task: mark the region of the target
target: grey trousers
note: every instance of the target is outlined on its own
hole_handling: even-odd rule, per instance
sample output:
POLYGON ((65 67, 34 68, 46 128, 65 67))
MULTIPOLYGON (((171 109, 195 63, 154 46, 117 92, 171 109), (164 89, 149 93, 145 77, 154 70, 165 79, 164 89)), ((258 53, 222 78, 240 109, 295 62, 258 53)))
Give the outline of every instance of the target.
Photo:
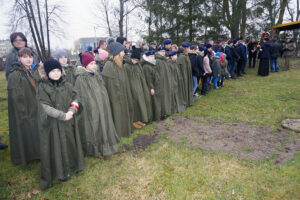
POLYGON ((285 70, 289 70, 290 68, 290 57, 285 57, 285 63, 284 68, 285 70))

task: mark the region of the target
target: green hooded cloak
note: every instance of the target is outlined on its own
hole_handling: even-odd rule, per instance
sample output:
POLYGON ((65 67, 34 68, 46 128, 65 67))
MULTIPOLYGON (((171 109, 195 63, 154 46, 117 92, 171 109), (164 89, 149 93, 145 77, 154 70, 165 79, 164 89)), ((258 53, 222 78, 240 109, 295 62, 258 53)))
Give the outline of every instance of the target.
POLYGON ((76 77, 75 88, 77 92, 80 104, 83 108, 82 113, 77 117, 84 153, 87 155, 91 155, 97 157, 101 154, 103 156, 108 156, 113 154, 118 151, 118 146, 117 144, 119 140, 115 127, 112 116, 110 104, 106 88, 105 88, 103 79, 96 71, 94 75, 90 73, 84 68, 79 68, 76 72, 76 77))
POLYGON ((158 54, 155 55, 156 60, 156 64, 158 67, 160 76, 161 92, 161 113, 162 117, 168 116, 172 114, 171 109, 172 111, 172 98, 171 93, 172 93, 171 89, 172 83, 171 70, 169 67, 167 60, 167 58, 158 54))
POLYGON ((76 93, 73 89, 73 86, 63 78, 61 83, 59 85, 53 84, 47 79, 43 79, 38 86, 37 96, 40 103, 39 110, 39 119, 41 159, 40 170, 40 189, 46 189, 52 186, 52 179, 56 178, 61 180, 69 177, 72 173, 76 173, 83 170, 85 168, 84 159, 80 137, 75 114, 74 114, 72 119, 68 121, 64 121, 65 117, 65 113, 72 109, 70 106, 73 101, 77 102, 76 93), (48 109, 54 110, 55 112, 61 114, 56 116, 49 114, 48 109))
POLYGON ((186 55, 182 53, 181 53, 178 58, 178 60, 177 62, 179 66, 183 79, 184 83, 185 97, 185 101, 187 106, 191 106, 193 103, 193 89, 192 72, 191 63, 189 58, 190 57, 186 55))
POLYGON ((34 79, 30 73, 26 74, 22 67, 19 65, 14 65, 8 77, 8 83, 7 87, 8 93, 8 106, 9 128, 10 145, 11 161, 16 164, 26 165, 29 161, 41 158, 40 157, 40 144, 39 140, 38 119, 38 104, 36 98, 36 88, 29 82, 29 78, 34 79))
POLYGON ((168 63, 170 66, 171 71, 172 75, 172 90, 171 88, 172 94, 172 113, 176 113, 178 112, 180 113, 185 111, 186 107, 185 98, 184 83, 180 69, 176 61, 170 60, 169 59, 168 63))
POLYGON ((129 137, 133 131, 133 108, 132 97, 128 77, 126 71, 123 66, 119 68, 110 58, 105 64, 102 74, 108 94, 112 111, 112 114, 117 133, 119 137, 129 137))
POLYGON ((154 63, 149 62, 149 61, 145 55, 144 55, 142 60, 141 61, 141 65, 143 66, 143 70, 148 87, 150 92, 151 89, 154 89, 155 93, 155 95, 153 96, 151 95, 152 118, 153 121, 159 121, 161 118, 161 87, 160 80, 159 67, 154 63))
POLYGON ((133 64, 131 60, 130 61, 126 61, 124 68, 126 69, 130 86, 132 95, 133 107, 133 120, 134 122, 139 121, 146 122, 144 123, 150 122, 151 117, 152 119, 152 114, 150 100, 150 91, 146 82, 146 81, 142 68, 140 64, 133 64))

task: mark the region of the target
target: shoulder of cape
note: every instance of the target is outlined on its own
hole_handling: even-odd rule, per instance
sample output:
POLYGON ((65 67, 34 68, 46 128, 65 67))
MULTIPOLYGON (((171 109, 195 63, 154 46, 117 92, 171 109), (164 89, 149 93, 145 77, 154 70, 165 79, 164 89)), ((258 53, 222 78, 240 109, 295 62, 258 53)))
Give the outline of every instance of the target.
POLYGON ((102 72, 102 76, 110 78, 115 78, 117 77, 116 72, 116 66, 113 66, 116 64, 112 62, 114 61, 108 60, 105 64, 105 65, 102 72))
POLYGON ((17 65, 13 65, 13 67, 10 74, 9 74, 8 78, 8 82, 7 89, 15 89, 21 86, 21 82, 24 75, 24 73, 21 67, 22 66, 17 65))

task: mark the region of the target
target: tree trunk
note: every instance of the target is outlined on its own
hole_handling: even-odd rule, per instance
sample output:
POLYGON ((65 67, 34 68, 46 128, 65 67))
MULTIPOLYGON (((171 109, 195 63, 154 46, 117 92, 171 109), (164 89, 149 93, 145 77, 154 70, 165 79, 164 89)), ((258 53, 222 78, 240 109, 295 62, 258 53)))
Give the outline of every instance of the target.
POLYGON ((188 5, 188 17, 189 33, 189 41, 192 42, 193 40, 193 14, 192 10, 193 12, 191 0, 189 0, 188 5))
POLYGON ((44 36, 42 23, 41 16, 40 8, 39 4, 39 0, 36 0, 38 15, 39 22, 40 28, 41 37, 42 43, 42 48, 45 49, 45 45, 44 36))
POLYGON ((49 22, 48 7, 48 0, 45 0, 46 17, 46 25, 47 41, 48 50, 47 48, 48 51, 47 56, 49 59, 51 55, 50 40, 49 26, 49 22))
POLYGON ((247 0, 241 0, 242 8, 241 6, 242 21, 240 28, 241 28, 241 31, 240 35, 244 37, 245 37, 246 26, 247 14, 247 9, 246 4, 247 6, 247 0))
POLYGON ((119 18, 120 16, 119 21, 119 34, 122 38, 124 34, 123 32, 123 28, 124 14, 124 0, 119 0, 120 4, 120 9, 119 18))
POLYGON ((24 9, 26 13, 30 28, 32 35, 36 48, 37 52, 39 57, 42 58, 42 55, 37 41, 33 26, 32 24, 30 12, 28 8, 28 4, 26 0, 24 0, 25 9, 24 7, 24 9))
POLYGON ((280 11, 278 20, 276 24, 279 25, 277 24, 282 24, 284 15, 285 9, 287 5, 287 0, 282 0, 281 4, 280 5, 280 11))

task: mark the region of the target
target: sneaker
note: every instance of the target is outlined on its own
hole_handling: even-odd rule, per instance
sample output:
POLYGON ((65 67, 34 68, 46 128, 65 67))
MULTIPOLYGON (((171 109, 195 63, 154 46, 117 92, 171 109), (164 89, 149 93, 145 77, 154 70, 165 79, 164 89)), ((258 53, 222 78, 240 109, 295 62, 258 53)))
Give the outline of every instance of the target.
POLYGON ((139 123, 134 122, 133 125, 135 129, 141 129, 143 127, 138 124, 139 123))
POLYGON ((139 121, 136 122, 136 123, 141 126, 144 127, 142 126, 146 126, 146 124, 139 121))
POLYGON ((196 94, 195 92, 194 97, 198 98, 202 97, 197 93, 196 94))

